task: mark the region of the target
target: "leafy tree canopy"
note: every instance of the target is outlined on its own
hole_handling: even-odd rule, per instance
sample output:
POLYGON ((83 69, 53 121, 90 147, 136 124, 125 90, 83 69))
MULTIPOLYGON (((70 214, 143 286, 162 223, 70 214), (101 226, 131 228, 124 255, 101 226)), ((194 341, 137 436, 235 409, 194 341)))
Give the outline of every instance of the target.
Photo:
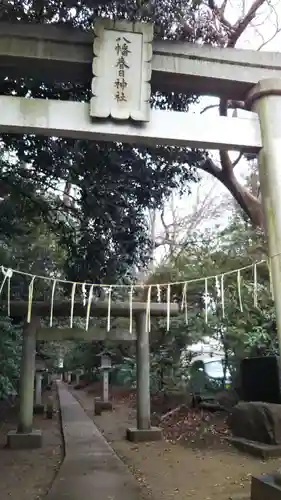
MULTIPOLYGON (((221 170, 206 153, 170 147, 136 148, 127 145, 37 137, 4 135, 2 141, 4 152, 0 167, 0 191, 3 196, 9 195, 9 201, 4 210, 6 214, 12 209, 11 229, 17 227, 17 222, 25 213, 28 220, 43 219, 59 238, 60 245, 66 250, 65 271, 70 279, 88 279, 92 281, 115 281, 148 259, 150 255, 150 246, 144 214, 145 209, 159 207, 174 188, 188 189, 198 177, 193 167, 198 167, 212 174, 224 183, 250 218, 255 220, 253 213, 258 213, 260 220, 260 203, 238 183, 226 152, 220 152, 221 170)), ((0 20, 21 23, 69 25, 89 31, 96 16, 154 21, 155 37, 168 38, 233 47, 265 1, 256 0, 236 23, 232 24, 225 17, 227 1, 219 5, 212 0, 205 3, 193 0, 151 1, 63 0, 6 0, 0 11, 0 20)), ((62 82, 49 82, 26 78, 14 79, 7 73, 1 80, 1 94, 60 99, 89 100, 90 81, 87 85, 66 81, 62 82)), ((164 94, 155 91, 152 97, 152 106, 186 111, 194 98, 188 95, 164 94)), ((225 115, 228 104, 235 107, 237 103, 221 103, 221 113, 225 115)))
POLYGON ((8 318, 0 317, 0 394, 0 399, 5 398, 10 395, 17 393, 20 370, 21 346, 21 338, 19 329, 12 325, 11 321, 8 318))
MULTIPOLYGON (((166 318, 159 320, 152 317, 151 324, 150 348, 151 352, 151 386, 156 390, 174 387, 180 388, 182 381, 186 380, 188 365, 192 357, 187 349, 195 343, 207 339, 215 340, 223 352, 230 371, 234 374, 242 358, 246 356, 266 355, 278 352, 275 310, 270 291, 270 283, 267 263, 257 266, 257 288, 255 284, 253 264, 266 258, 266 249, 263 232, 254 229, 241 211, 236 206, 226 227, 189 233, 181 249, 177 253, 173 252, 164 261, 149 278, 147 284, 160 284, 161 300, 165 304, 167 288, 164 283, 202 279, 187 284, 187 314, 183 313, 176 317, 171 318, 169 332, 166 327, 166 318), (208 301, 207 322, 204 296, 205 292, 205 277, 212 276, 207 282, 208 301), (251 266, 240 273, 239 288, 237 272, 228 274, 231 270, 251 266), (224 294, 222 302, 221 273, 224 273, 223 288, 224 294)), ((127 383, 133 383, 136 375, 135 353, 130 350, 124 353, 115 345, 112 350, 127 357, 116 368, 122 372, 127 383)), ((90 361, 83 346, 77 345, 69 353, 74 367, 78 369, 80 362, 84 367, 90 361)), ((172 299, 182 303, 183 284, 170 286, 172 299)), ((156 300, 156 287, 152 287, 152 298, 156 300)))
MULTIPOLYGON (((161 330, 163 335, 158 337, 162 347, 167 346, 174 355, 177 351, 179 356, 184 352, 187 346, 206 337, 219 341, 227 356, 238 360, 247 355, 267 354, 278 351, 275 312, 270 289, 269 271, 266 263, 257 266, 257 286, 255 286, 255 276, 253 264, 266 259, 267 254, 265 236, 261 230, 253 227, 244 213, 235 202, 229 206, 230 218, 226 220, 224 226, 217 225, 210 219, 210 228, 197 229, 186 232, 181 247, 176 251, 172 245, 169 253, 150 277, 148 283, 161 283, 193 281, 187 284, 187 324, 185 314, 173 319, 169 334, 167 335, 164 321, 161 330), (230 271, 247 267, 239 275, 230 271), (208 293, 207 312, 205 306, 205 299, 206 284, 208 293), (223 275, 223 302, 222 299, 222 273, 223 275), (210 277, 206 282, 204 277, 210 277)), ((250 191, 255 190, 257 178, 256 166, 252 166, 245 183, 250 191)), ((172 285, 171 296, 181 304, 183 285, 172 285)), ((165 301, 166 286, 162 286, 162 300, 165 301)), ((156 287, 152 287, 153 295, 156 287)), ((222 204, 228 200, 221 200, 222 204)))
MULTIPOLYGON (((2 136, 3 153, 0 165, 0 190, 5 199, 0 205, 1 220, 0 231, 6 235, 18 232, 22 216, 36 225, 40 219, 53 231, 65 252, 65 271, 69 279, 114 282, 150 257, 150 243, 147 231, 145 209, 159 207, 174 188, 189 189, 192 182, 199 179, 194 169, 201 155, 197 152, 173 147, 136 148, 126 144, 104 143, 32 136, 17 136, 9 134, 2 136)), ((140 5, 133 2, 99 2, 23 0, 7 1, 1 11, 1 21, 66 24, 89 30, 96 15, 134 19, 138 18, 155 21, 155 30, 158 37, 184 38, 193 41, 197 38, 215 44, 217 32, 212 25, 195 18, 196 8, 191 1, 158 2, 140 5), (186 31, 185 18, 189 18, 194 29, 186 31)), ((90 82, 87 87, 69 82, 46 82, 24 78, 15 80, 7 74, 0 83, 0 94, 59 99, 90 100, 90 82)), ((185 110, 194 99, 189 95, 163 94, 155 92, 151 103, 155 107, 185 110)))

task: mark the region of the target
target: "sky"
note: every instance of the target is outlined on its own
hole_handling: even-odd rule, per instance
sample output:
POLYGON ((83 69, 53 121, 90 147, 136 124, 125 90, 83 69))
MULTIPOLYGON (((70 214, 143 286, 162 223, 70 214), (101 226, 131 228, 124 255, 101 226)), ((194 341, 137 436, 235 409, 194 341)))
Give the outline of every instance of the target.
MULTIPOLYGON (((259 10, 255 19, 236 45, 237 48, 244 49, 280 52, 281 48, 281 31, 279 32, 279 21, 281 29, 281 0, 269 0, 264 7, 259 10)), ((222 199, 226 197, 230 198, 229 192, 222 184, 207 173, 201 172, 202 181, 200 181, 199 187, 200 199, 202 199, 213 189, 215 199, 214 203, 218 205, 222 199)), ((185 217, 190 214, 194 213, 194 209, 198 196, 198 186, 194 186, 191 195, 185 195, 181 198, 176 192, 173 197, 173 207, 176 207, 177 217, 185 217)), ((231 23, 235 23, 239 17, 248 11, 249 7, 253 4, 254 0, 228 0, 228 7, 226 11, 226 17, 231 23)), ((189 111, 200 114, 205 107, 219 103, 218 99, 209 97, 202 97, 199 104, 193 105, 189 111)), ((247 162, 241 161, 237 166, 235 170, 237 177, 242 183, 246 176, 248 171, 247 162)), ((227 224, 227 220, 230 213, 223 205, 221 212, 213 223, 219 223, 223 225, 227 224)), ((173 213, 171 209, 171 202, 167 202, 165 206, 165 224, 171 224, 173 220, 173 213)), ((161 261, 167 250, 160 246, 155 252, 155 265, 161 261)), ((163 230, 160 214, 157 214, 156 225, 156 232, 159 240, 163 230)), ((201 229, 204 229, 212 224, 211 220, 207 218, 205 224, 201 224, 201 229)), ((218 114, 217 107, 206 111, 206 114, 218 114)), ((213 158, 218 158, 218 152, 211 152, 213 158)))

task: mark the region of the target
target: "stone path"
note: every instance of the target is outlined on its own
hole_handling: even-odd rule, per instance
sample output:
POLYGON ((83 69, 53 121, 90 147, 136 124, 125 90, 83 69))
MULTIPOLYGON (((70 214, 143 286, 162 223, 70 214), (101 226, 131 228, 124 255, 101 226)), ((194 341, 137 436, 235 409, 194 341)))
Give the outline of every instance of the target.
POLYGON ((62 426, 65 444, 65 459, 45 500, 80 500, 81 496, 85 498, 95 498, 99 500, 141 500, 141 492, 139 486, 127 468, 115 453, 93 422, 63 384, 58 381, 58 390, 61 408, 62 426))

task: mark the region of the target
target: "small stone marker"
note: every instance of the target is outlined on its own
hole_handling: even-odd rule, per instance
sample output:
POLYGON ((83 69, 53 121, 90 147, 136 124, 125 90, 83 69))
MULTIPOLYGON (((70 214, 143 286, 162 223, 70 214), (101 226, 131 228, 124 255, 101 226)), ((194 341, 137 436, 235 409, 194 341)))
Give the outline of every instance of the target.
POLYGON ((51 419, 53 418, 54 410, 54 403, 53 398, 52 396, 48 396, 46 407, 46 417, 47 419, 51 419))

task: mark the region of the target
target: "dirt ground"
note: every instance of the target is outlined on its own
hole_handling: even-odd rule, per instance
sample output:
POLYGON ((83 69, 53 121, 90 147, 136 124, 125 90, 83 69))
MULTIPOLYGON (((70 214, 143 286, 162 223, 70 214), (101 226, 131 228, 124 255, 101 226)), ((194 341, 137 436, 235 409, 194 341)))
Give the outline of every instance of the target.
MULTIPOLYGON (((63 449, 59 418, 59 414, 57 411, 52 420, 48 420, 43 416, 34 416, 34 428, 38 428, 42 430, 43 434, 43 448, 34 450, 10 450, 6 448, 6 439, 7 433, 17 427, 17 419, 15 410, 10 409, 7 411, 2 412, 2 417, 0 421, 0 496, 1 500, 38 500, 43 498, 48 491, 58 470, 63 457, 63 449)), ((53 395, 57 410, 58 404, 55 390, 53 390, 53 395)), ((43 397, 44 400, 51 393, 47 392, 43 397)))
MULTIPOLYGON (((116 452, 128 466, 143 488, 144 497, 151 500, 170 500, 175 497, 179 500, 183 500, 191 497, 195 500, 226 500, 236 495, 249 494, 251 475, 260 475, 267 472, 272 472, 281 466, 281 460, 277 459, 264 462, 258 459, 242 454, 227 444, 222 435, 215 439, 211 436, 215 425, 221 426, 221 416, 215 421, 215 416, 210 417, 213 421, 197 426, 198 434, 190 439, 186 438, 177 442, 169 440, 169 431, 164 430, 166 438, 162 442, 146 443, 136 445, 128 442, 124 439, 126 428, 135 422, 135 411, 127 400, 121 401, 114 401, 114 410, 111 414, 105 412, 100 416, 94 417, 94 421, 111 444, 116 452)), ((86 390, 73 391, 73 395, 75 395, 89 415, 93 418, 93 394, 88 394, 86 390)))

